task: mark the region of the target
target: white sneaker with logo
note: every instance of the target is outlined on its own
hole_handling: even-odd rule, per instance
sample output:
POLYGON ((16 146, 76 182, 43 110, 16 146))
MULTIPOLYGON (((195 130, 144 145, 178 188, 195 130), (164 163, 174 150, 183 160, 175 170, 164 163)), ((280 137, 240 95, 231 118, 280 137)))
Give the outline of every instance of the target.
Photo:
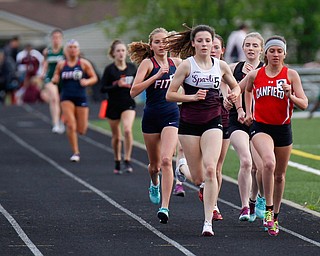
POLYGON ((214 233, 212 229, 212 223, 211 223, 207 221, 205 221, 204 224, 202 232, 202 236, 214 236, 214 233))

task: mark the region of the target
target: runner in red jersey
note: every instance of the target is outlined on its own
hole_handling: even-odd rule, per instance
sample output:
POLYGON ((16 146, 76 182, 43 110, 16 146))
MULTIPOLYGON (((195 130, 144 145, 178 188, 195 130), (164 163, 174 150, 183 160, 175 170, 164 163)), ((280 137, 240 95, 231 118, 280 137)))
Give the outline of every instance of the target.
POLYGON ((255 121, 262 123, 275 125, 290 124, 290 119, 292 114, 293 106, 293 102, 288 99, 290 98, 285 98, 285 93, 282 87, 285 83, 290 85, 290 82, 288 78, 288 68, 284 66, 281 70, 279 74, 274 77, 269 77, 266 73, 266 67, 262 67, 257 73, 254 83, 255 84, 253 93, 254 99, 254 108, 253 117, 255 121), (266 106, 272 106, 272 108, 268 107, 268 111, 264 112, 266 106))
POLYGON ((300 78, 296 71, 285 66, 284 61, 286 54, 286 42, 284 38, 279 36, 272 36, 266 41, 265 48, 265 62, 266 66, 250 72, 240 83, 241 87, 246 86, 245 99, 247 113, 246 114, 245 123, 250 126, 250 136, 253 144, 263 162, 262 178, 266 201, 266 209, 264 221, 264 225, 268 230, 269 235, 274 236, 278 235, 279 231, 278 222, 278 216, 285 185, 285 176, 292 147, 292 140, 291 119, 293 104, 304 111, 308 105, 308 100, 303 90, 300 78), (254 95, 253 108, 253 116, 251 112, 252 98, 254 95))

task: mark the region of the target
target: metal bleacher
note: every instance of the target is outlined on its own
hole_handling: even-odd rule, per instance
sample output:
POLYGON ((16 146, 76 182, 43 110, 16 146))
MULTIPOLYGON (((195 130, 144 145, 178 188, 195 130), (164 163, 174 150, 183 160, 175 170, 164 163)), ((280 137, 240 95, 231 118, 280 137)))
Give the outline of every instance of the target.
POLYGON ((314 103, 318 97, 318 96, 320 92, 320 68, 313 68, 295 67, 293 66, 289 68, 295 69, 299 74, 301 79, 301 80, 305 93, 309 100, 309 105, 314 103))

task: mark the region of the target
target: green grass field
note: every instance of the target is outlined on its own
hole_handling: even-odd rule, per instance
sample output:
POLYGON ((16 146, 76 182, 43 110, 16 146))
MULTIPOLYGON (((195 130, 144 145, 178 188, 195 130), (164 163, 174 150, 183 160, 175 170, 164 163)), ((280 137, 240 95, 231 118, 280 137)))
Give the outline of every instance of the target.
MULTIPOLYGON (((303 171, 289 166, 287 171, 284 198, 313 210, 320 212, 320 176, 303 171)), ((293 119, 292 123, 293 131, 293 137, 294 141, 293 148, 298 150, 318 156, 319 159, 320 155, 320 133, 318 129, 320 129, 320 118, 314 118, 312 119, 293 119)), ((230 148, 227 155, 223 169, 223 174, 230 177, 237 179, 237 177, 239 166, 239 161, 235 151, 230 148)), ((313 159, 296 155, 292 153, 290 161, 305 165, 320 170, 320 160, 313 159)), ((138 116, 135 120, 133 130, 133 134, 135 141, 143 143, 143 138, 141 130, 141 118, 138 116)), ((91 124, 107 130, 110 130, 109 126, 106 120, 96 120, 91 122, 91 124)))

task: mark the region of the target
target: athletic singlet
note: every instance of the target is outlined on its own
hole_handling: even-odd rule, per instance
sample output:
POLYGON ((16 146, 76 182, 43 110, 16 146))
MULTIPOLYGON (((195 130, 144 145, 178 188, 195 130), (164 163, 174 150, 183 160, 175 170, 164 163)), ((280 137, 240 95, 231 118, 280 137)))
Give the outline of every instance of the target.
POLYGON ((219 60, 215 58, 211 58, 213 63, 212 67, 208 70, 204 70, 200 68, 194 59, 194 57, 190 57, 187 59, 190 63, 190 72, 189 76, 185 79, 183 84, 186 95, 191 95, 195 94, 200 89, 204 89, 208 90, 205 100, 202 100, 194 102, 183 102, 181 106, 180 115, 180 119, 185 122, 195 124, 204 124, 208 122, 214 118, 221 115, 221 100, 220 95, 221 73, 220 65, 219 60))
POLYGON ((293 104, 285 94, 281 85, 285 82, 290 85, 288 78, 288 67, 283 67, 279 74, 274 77, 268 77, 265 71, 265 67, 262 67, 257 73, 256 77, 253 84, 253 94, 254 98, 253 107, 253 116, 254 120, 261 123, 275 125, 290 124, 293 108, 293 104))
POLYGON ((80 84, 80 80, 86 76, 83 72, 81 65, 80 58, 79 58, 76 65, 73 67, 68 66, 67 61, 67 59, 61 72, 60 79, 62 83, 61 93, 61 97, 64 98, 68 97, 75 98, 81 98, 86 97, 86 87, 81 86, 80 84))
MULTIPOLYGON (((162 112, 166 113, 169 111, 178 109, 176 102, 168 102, 165 97, 169 86, 173 78, 176 68, 174 63, 171 58, 168 58, 169 72, 162 75, 162 77, 158 79, 146 89, 146 104, 145 109, 149 111, 153 110, 157 113, 162 112)), ((157 62, 154 57, 149 58, 153 64, 153 68, 146 80, 151 77, 155 75, 159 70, 160 66, 157 62)))
POLYGON ((22 65, 23 63, 26 67, 26 71, 25 76, 28 78, 30 78, 36 75, 38 72, 40 66, 40 62, 38 58, 37 57, 30 54, 27 54, 26 56, 22 58, 21 63, 22 65))
POLYGON ((62 48, 56 53, 54 53, 52 48, 50 47, 49 46, 46 59, 48 63, 48 69, 46 74, 46 78, 49 78, 51 81, 51 79, 53 76, 57 62, 64 59, 64 57, 63 48, 62 48))
MULTIPOLYGON (((238 83, 246 76, 246 74, 242 72, 243 67, 245 63, 245 61, 241 61, 243 62, 240 62, 236 65, 234 70, 233 75, 238 83)), ((229 110, 229 114, 230 116, 234 116, 238 117, 238 114, 235 105, 233 105, 233 107, 229 110)), ((244 92, 243 94, 242 92, 242 106, 244 111, 246 111, 245 106, 244 92)), ((263 66, 265 64, 262 62, 260 62, 256 69, 257 69, 263 66)))
POLYGON ((127 104, 130 102, 134 105, 134 101, 130 95, 130 88, 123 87, 119 87, 118 84, 114 85, 114 82, 118 83, 118 80, 123 77, 127 80, 126 82, 131 85, 136 74, 136 66, 131 63, 126 63, 127 67, 123 70, 119 70, 115 63, 112 63, 106 67, 104 71, 100 82, 101 86, 101 93, 108 93, 108 98, 109 104, 113 104, 120 105, 127 104))

